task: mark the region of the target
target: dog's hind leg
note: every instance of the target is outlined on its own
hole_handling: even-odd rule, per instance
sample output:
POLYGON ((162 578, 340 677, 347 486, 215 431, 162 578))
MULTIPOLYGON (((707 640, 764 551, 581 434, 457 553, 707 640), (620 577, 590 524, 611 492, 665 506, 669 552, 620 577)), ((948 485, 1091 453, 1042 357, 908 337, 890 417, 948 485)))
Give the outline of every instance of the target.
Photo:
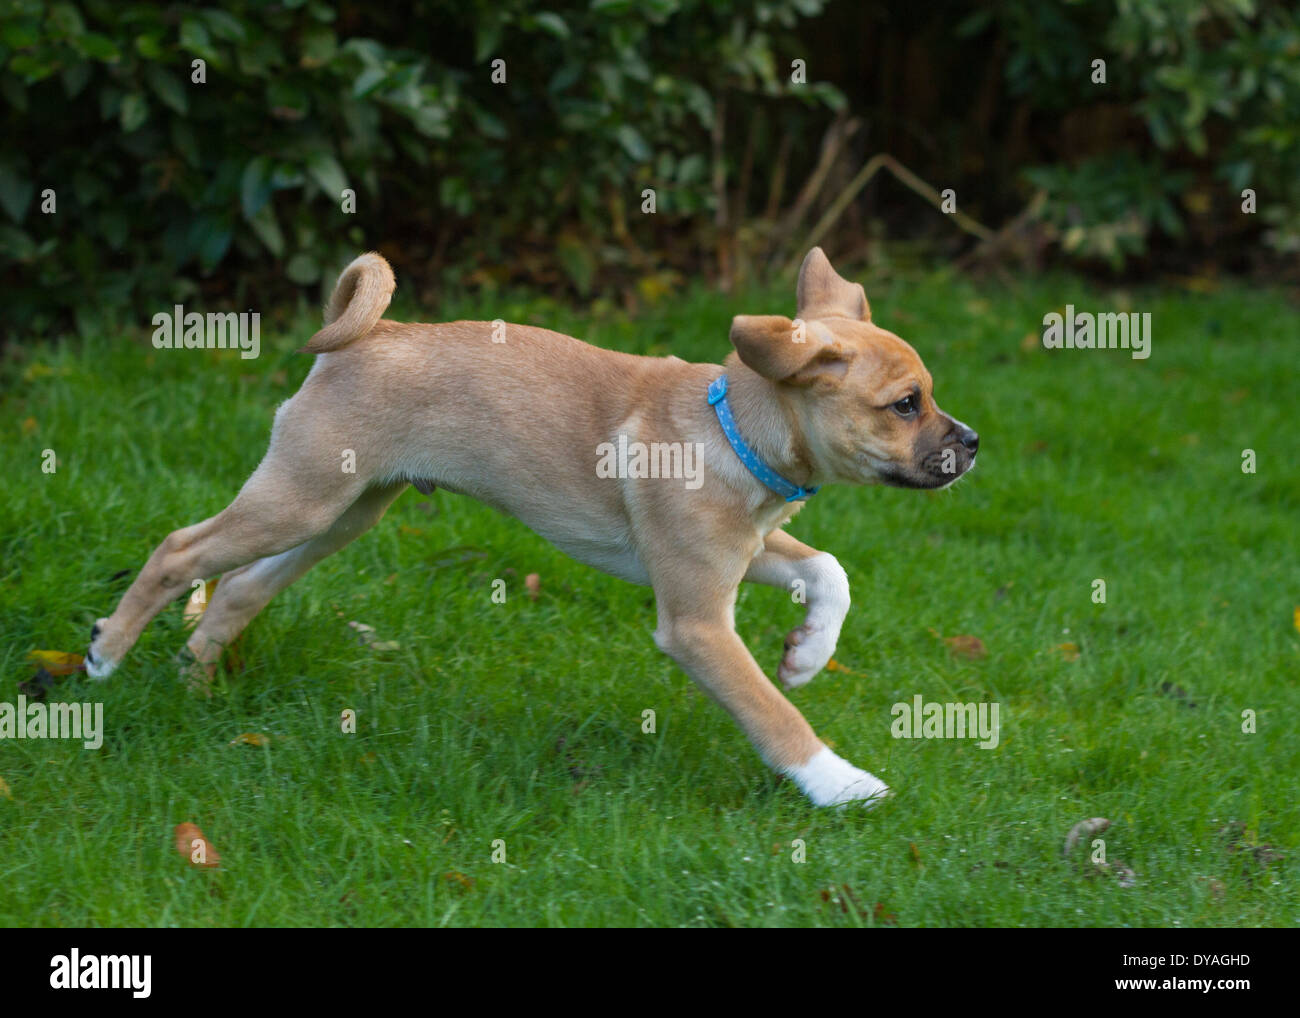
POLYGON ((369 478, 361 473, 348 473, 341 469, 339 451, 350 443, 328 435, 328 428, 317 419, 319 434, 304 433, 314 424, 308 413, 291 411, 300 395, 280 409, 267 455, 229 507, 206 521, 174 531, 158 546, 111 616, 95 623, 86 657, 87 672, 92 678, 106 678, 128 652, 150 620, 170 602, 190 589, 193 581, 230 571, 256 560, 281 554, 328 531, 369 485, 369 478))
POLYGON ((832 656, 850 603, 847 575, 834 557, 803 544, 783 531, 775 530, 766 536, 763 550, 752 560, 744 580, 784 589, 793 596, 807 601, 807 611, 803 623, 789 632, 785 639, 785 653, 777 674, 787 689, 804 685, 824 668, 832 656))
POLYGON ((326 325, 309 341, 304 350, 331 356, 318 358, 299 392, 277 411, 268 453, 233 502, 217 516, 170 534, 152 555, 110 618, 95 623, 86 655, 87 673, 95 678, 107 678, 147 625, 166 604, 190 588, 193 580, 230 572, 257 560, 275 557, 328 532, 375 481, 393 476, 386 461, 396 446, 375 391, 358 382, 358 370, 366 363, 345 348, 369 334, 379 322, 394 290, 394 276, 386 261, 374 252, 357 257, 340 277, 325 313, 326 325))
POLYGON ((334 523, 327 531, 285 552, 258 560, 222 576, 212 599, 187 643, 187 649, 192 656, 198 673, 192 676, 201 683, 211 678, 224 648, 233 641, 274 596, 301 577, 316 564, 357 538, 380 520, 391 503, 406 487, 405 481, 371 488, 361 495, 334 523))

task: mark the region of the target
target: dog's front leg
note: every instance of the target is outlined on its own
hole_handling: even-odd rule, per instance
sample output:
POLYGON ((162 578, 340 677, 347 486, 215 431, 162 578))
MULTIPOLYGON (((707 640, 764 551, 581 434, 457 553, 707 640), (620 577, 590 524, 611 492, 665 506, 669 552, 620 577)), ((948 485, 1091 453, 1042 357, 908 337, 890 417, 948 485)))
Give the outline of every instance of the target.
POLYGON ((874 802, 890 791, 881 780, 841 759, 816 736, 808 722, 765 675, 734 630, 735 586, 728 590, 726 581, 713 583, 697 574, 689 577, 679 567, 657 579, 658 624, 655 642, 735 718, 769 766, 793 779, 814 804, 822 806, 858 801, 874 802))
POLYGON ((782 530, 774 530, 766 536, 763 550, 752 560, 744 580, 783 589, 808 605, 803 623, 789 632, 784 643, 785 653, 778 670, 778 676, 787 688, 796 688, 806 683, 822 670, 833 655, 850 602, 848 579, 835 557, 801 543, 782 530))

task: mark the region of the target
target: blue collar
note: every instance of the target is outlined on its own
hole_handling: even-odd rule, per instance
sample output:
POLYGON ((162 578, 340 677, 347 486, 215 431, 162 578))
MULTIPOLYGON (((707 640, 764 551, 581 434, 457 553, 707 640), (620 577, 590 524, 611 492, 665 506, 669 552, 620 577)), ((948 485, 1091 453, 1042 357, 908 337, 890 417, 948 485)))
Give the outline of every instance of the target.
POLYGON ((708 386, 708 404, 713 406, 722 429, 732 448, 745 467, 765 486, 789 502, 806 499, 818 491, 819 487, 806 488, 794 484, 769 467, 762 459, 741 437, 727 399, 727 377, 724 372, 708 386))

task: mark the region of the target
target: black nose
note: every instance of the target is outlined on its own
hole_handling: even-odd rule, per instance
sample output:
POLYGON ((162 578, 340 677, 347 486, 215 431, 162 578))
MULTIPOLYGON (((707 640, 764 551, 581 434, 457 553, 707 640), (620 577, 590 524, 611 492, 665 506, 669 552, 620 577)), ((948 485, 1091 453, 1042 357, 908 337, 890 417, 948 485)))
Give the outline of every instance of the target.
POLYGON ((963 446, 974 455, 977 451, 979 446, 979 436, 973 429, 965 428, 960 435, 960 440, 963 446))

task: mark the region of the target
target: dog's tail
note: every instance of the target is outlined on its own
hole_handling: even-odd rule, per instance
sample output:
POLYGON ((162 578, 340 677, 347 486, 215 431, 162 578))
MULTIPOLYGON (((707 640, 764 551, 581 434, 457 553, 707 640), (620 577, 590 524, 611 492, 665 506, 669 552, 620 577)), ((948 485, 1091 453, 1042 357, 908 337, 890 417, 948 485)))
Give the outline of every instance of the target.
POLYGON ((379 321, 388 306, 395 288, 395 278, 389 263, 379 253, 371 252, 358 257, 342 272, 324 312, 324 327, 311 338, 302 350, 315 354, 337 350, 370 332, 379 321))

